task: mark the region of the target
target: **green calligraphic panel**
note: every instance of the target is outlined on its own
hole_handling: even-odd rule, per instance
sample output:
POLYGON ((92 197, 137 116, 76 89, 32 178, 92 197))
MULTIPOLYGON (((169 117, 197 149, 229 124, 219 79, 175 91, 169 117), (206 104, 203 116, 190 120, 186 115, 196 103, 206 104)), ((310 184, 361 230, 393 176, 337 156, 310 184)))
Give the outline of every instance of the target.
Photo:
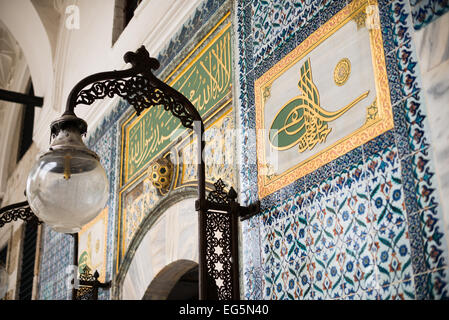
MULTIPOLYGON (((220 31, 202 40, 203 45, 196 48, 192 59, 176 69, 182 70, 169 84, 189 99, 197 109, 203 118, 229 93, 232 82, 231 53, 230 35, 231 31, 229 22, 220 31)), ((126 141, 122 155, 123 184, 133 178, 137 173, 170 145, 184 130, 179 119, 173 116, 170 111, 166 111, 161 107, 148 109, 139 118, 134 115, 123 124, 122 129, 126 141)))

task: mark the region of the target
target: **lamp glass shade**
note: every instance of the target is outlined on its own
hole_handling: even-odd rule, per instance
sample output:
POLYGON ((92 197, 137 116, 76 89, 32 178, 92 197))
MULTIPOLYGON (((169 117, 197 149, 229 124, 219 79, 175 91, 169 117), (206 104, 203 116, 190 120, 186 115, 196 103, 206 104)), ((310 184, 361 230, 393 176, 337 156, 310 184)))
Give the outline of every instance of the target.
POLYGON ((95 218, 105 206, 109 196, 109 189, 108 178, 95 153, 89 150, 82 141, 79 132, 63 130, 60 134, 64 139, 55 138, 56 146, 40 157, 28 176, 26 190, 26 195, 30 206, 37 217, 51 227, 54 231, 65 233, 75 233, 80 231, 83 226, 95 218))

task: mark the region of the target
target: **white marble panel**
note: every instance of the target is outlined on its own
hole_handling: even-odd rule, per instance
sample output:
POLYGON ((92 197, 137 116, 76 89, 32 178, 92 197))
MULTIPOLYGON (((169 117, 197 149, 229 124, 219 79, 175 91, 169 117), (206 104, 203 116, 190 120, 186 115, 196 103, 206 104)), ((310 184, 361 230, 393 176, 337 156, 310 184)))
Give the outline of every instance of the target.
POLYGON ((434 161, 439 188, 440 199, 442 203, 445 225, 446 235, 449 231, 449 132, 448 128, 449 112, 449 58, 447 60, 423 75, 423 81, 425 92, 427 110, 431 133, 432 143, 434 154, 434 161))
POLYGON ((425 27, 414 33, 414 38, 416 49, 419 57, 421 73, 424 73, 438 66, 443 62, 449 59, 449 12, 448 12, 425 27))
POLYGON ((298 86, 301 74, 300 70, 306 60, 310 59, 313 82, 319 91, 320 107, 329 112, 334 112, 354 102, 358 97, 362 97, 364 93, 368 94, 340 117, 328 123, 328 127, 332 130, 323 143, 319 143, 311 150, 306 150, 299 153, 296 146, 280 151, 273 148, 270 143, 268 134, 265 134, 265 151, 267 163, 278 165, 274 172, 281 174, 295 165, 306 160, 352 133, 364 125, 367 114, 367 107, 371 105, 376 97, 376 87, 372 59, 369 31, 366 27, 359 29, 354 21, 350 21, 336 31, 333 35, 326 39, 310 52, 294 64, 285 68, 272 82, 269 96, 264 103, 264 127, 269 130, 274 119, 285 104, 297 97, 304 94, 298 86), (342 85, 336 85, 334 78, 334 70, 338 63, 343 57, 350 61, 351 69, 348 80, 342 85))
POLYGON ((140 299, 144 296, 145 292, 152 281, 163 268, 172 262, 183 259, 194 261, 198 261, 198 221, 193 199, 186 199, 173 205, 154 223, 142 240, 136 251, 124 280, 122 288, 122 299, 127 300, 133 300, 140 299))

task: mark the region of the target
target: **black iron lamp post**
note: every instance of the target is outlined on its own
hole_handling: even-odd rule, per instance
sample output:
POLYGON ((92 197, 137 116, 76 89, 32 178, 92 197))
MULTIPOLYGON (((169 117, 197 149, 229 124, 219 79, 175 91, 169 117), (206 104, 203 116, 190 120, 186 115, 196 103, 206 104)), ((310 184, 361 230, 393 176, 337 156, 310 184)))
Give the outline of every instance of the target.
MULTIPOLYGON (((99 275, 97 271, 92 274, 90 269, 86 266, 80 274, 80 278, 75 283, 75 279, 72 280, 73 287, 72 292, 72 300, 98 300, 98 288, 108 288, 111 286, 111 282, 102 283, 98 281, 99 275)), ((27 223, 42 224, 42 223, 30 208, 28 201, 23 201, 0 208, 0 228, 13 221, 22 220, 27 223)), ((73 262, 76 267, 78 260, 78 233, 73 233, 72 235, 74 239, 74 255, 73 262)), ((0 266, 0 278, 8 277, 3 274, 5 271, 3 266, 0 266)), ((0 298, 3 296, 0 292, 0 298)))
POLYGON ((202 156, 205 145, 203 140, 204 124, 200 114, 186 97, 154 76, 152 70, 159 68, 159 62, 150 56, 144 45, 135 52, 127 52, 124 56, 124 60, 132 65, 131 69, 98 73, 84 78, 70 92, 65 111, 62 116, 51 124, 52 143, 48 151, 42 155, 28 177, 26 194, 31 209, 38 217, 57 231, 74 234, 80 230, 83 225, 90 221, 103 209, 108 197, 108 182, 104 171, 99 162, 99 157, 85 146, 81 138, 87 131, 87 123, 75 115, 74 108, 79 104, 91 105, 96 100, 117 95, 124 99, 133 106, 138 116, 146 108, 162 106, 180 120, 183 126, 195 132, 198 144, 197 158, 198 174, 198 199, 195 206, 199 216, 199 299, 239 299, 238 276, 237 218, 244 219, 259 212, 259 203, 244 208, 236 202, 237 194, 233 188, 225 193, 223 181, 219 180, 214 185, 215 189, 206 197, 205 163, 202 156), (223 253, 218 256, 215 252, 216 246, 221 246, 223 253), (221 236, 217 239, 217 231, 221 236))

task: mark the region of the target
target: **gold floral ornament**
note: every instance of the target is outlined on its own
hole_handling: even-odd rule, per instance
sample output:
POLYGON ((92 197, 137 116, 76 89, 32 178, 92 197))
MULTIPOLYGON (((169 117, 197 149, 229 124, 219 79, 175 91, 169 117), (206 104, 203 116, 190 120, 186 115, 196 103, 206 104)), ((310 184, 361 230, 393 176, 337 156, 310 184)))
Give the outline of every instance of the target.
POLYGON ((378 114, 377 99, 376 97, 371 105, 367 107, 367 113, 365 125, 369 125, 376 122, 378 114))
POLYGON ((263 95, 264 103, 271 95, 271 86, 266 86, 263 90, 263 95))
POLYGON ((270 143, 274 149, 283 151, 291 148, 297 144, 300 154, 308 149, 311 150, 319 143, 323 143, 332 129, 328 127, 328 123, 337 119, 362 100, 368 96, 369 90, 363 93, 347 105, 334 112, 328 111, 321 106, 320 101, 320 95, 318 89, 312 79, 312 70, 310 58, 308 58, 301 67, 300 72, 300 78, 298 86, 302 94, 290 100, 280 108, 271 125, 269 133, 269 139, 270 143))
POLYGON ((337 85, 340 86, 344 85, 348 79, 351 71, 351 64, 348 58, 342 58, 337 64, 334 70, 334 80, 337 85))
POLYGON ((161 195, 165 195, 169 190, 173 174, 173 165, 171 161, 167 158, 158 159, 149 167, 148 172, 151 181, 153 185, 158 191, 161 195))

